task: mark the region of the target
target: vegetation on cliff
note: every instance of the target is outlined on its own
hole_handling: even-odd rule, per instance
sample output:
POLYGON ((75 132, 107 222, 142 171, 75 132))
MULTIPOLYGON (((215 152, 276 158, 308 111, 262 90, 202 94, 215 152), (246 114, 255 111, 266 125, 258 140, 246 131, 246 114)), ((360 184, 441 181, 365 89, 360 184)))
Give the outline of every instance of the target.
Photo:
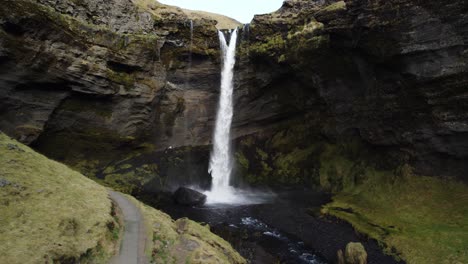
POLYGON ((334 216, 351 223, 357 231, 378 241, 386 253, 410 263, 464 263, 468 261, 468 228, 466 224, 468 217, 468 186, 464 183, 451 179, 415 175, 410 165, 404 164, 394 167, 386 164, 385 155, 379 156, 354 139, 341 142, 330 142, 319 140, 306 129, 307 125, 296 125, 276 132, 273 136, 269 134, 244 137, 240 142, 236 155, 238 176, 243 176, 243 180, 255 185, 299 185, 327 191, 333 194, 333 201, 322 208, 321 214, 334 216))
POLYGON ((113 217, 114 211, 106 189, 89 179, 61 164, 50 160, 19 143, 0 133, 0 256, 3 263, 33 263, 79 261, 83 263, 105 263, 115 252, 114 247, 119 226, 118 221, 113 217))
POLYGON ((322 156, 320 171, 321 179, 329 179, 326 183, 326 187, 334 191, 333 201, 323 207, 322 213, 332 215, 350 222, 356 230, 382 243, 385 252, 410 263, 464 263, 468 261, 468 228, 466 224, 468 217, 468 185, 454 180, 415 175, 409 165, 402 165, 393 170, 377 169, 363 158, 362 153, 349 153, 349 146, 343 145, 329 146, 322 156))
POLYGON ((391 254, 410 263, 466 263, 468 259, 468 228, 466 224, 468 217, 468 188, 465 184, 437 178, 413 175, 409 172, 397 177, 391 172, 386 172, 368 169, 366 173, 371 177, 358 186, 339 192, 333 197, 333 201, 322 209, 323 213, 335 216, 351 223, 358 231, 381 242, 387 254, 391 254))

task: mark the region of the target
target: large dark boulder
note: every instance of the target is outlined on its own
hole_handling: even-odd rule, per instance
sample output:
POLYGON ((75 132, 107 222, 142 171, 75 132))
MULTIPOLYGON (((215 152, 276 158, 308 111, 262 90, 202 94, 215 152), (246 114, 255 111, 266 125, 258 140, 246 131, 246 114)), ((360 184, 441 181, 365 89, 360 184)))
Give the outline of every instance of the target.
POLYGON ((174 199, 178 204, 190 206, 198 205, 202 205, 206 202, 207 196, 195 190, 188 188, 184 187, 180 187, 174 194, 174 199))

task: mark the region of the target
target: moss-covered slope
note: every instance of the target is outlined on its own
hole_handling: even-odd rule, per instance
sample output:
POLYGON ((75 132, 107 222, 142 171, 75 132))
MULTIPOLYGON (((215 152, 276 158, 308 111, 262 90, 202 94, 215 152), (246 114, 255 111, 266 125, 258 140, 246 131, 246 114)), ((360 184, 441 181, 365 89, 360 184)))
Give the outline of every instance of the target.
POLYGON ((369 168, 365 173, 370 177, 364 183, 336 194, 332 202, 322 209, 323 213, 332 215, 350 222, 356 230, 382 243, 386 253, 390 254, 409 263, 419 264, 430 263, 460 264, 468 262, 468 187, 464 184, 436 178, 412 175, 411 173, 395 178, 393 172, 373 170, 369 168))
POLYGON ((112 230, 119 225, 112 216, 112 207, 106 189, 80 174, 57 162, 52 161, 17 142, 0 133, 0 263, 39 263, 62 262, 66 261, 88 263, 106 263, 107 259, 113 255, 115 238, 112 230))
POLYGON ((379 242, 384 252, 411 264, 438 263, 468 263, 468 187, 465 183, 455 179, 417 175, 413 172, 413 168, 402 160, 399 164, 394 164, 384 151, 375 149, 351 136, 346 140, 326 140, 310 133, 308 125, 290 123, 288 128, 276 128, 279 132, 259 134, 242 138, 239 142, 236 151, 237 176, 243 181, 251 184, 281 186, 288 185, 305 186, 331 192, 333 201, 322 208, 322 215, 330 215, 344 220, 352 224, 356 231, 379 242))
MULTIPOLYGON (((45 263, 53 262, 64 263, 106 263, 114 255, 120 232, 120 215, 109 199, 107 189, 64 165, 48 159, 0 132, 0 263, 45 263)), ((155 209, 142 204, 132 197, 128 196, 141 210, 146 224, 148 243, 147 242, 148 254, 155 263, 245 263, 244 259, 223 239, 211 233, 208 226, 204 226, 187 219, 172 220, 169 216, 155 209)))

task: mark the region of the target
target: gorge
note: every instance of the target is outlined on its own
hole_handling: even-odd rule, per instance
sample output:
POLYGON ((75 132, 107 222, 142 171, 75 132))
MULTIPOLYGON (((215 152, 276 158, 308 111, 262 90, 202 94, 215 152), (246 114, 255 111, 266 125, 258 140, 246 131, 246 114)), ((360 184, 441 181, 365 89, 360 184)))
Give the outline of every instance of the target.
MULTIPOLYGON (((254 17, 250 24, 242 25, 236 21, 219 15, 187 10, 146 0, 6 0, 0 7, 0 131, 19 142, 1 138, 0 181, 15 182, 16 172, 24 174, 14 161, 26 154, 9 145, 25 144, 46 157, 62 163, 104 186, 131 195, 176 218, 187 217, 206 224, 252 263, 298 263, 302 253, 321 263, 335 263, 349 242, 360 242, 367 250, 367 263, 468 263, 468 247, 468 162, 468 2, 461 0, 448 1, 396 0, 286 0, 278 11, 254 17), (182 185, 206 192, 213 203, 200 207, 183 207, 173 204, 170 195, 182 185), (216 202, 237 199, 235 191, 251 189, 277 193, 277 197, 260 204, 216 206, 216 202), (290 254, 289 243, 300 254, 290 254), (217 33, 233 28, 232 34, 217 33)), ((173 231, 153 237, 155 244, 166 245, 166 236, 190 248, 183 238, 185 230, 198 239, 202 234, 212 239, 205 231, 183 220, 173 223, 153 210, 146 213, 173 231)), ((0 209, 7 211, 22 199, 48 194, 31 185, 25 190, 10 185, 0 188, 0 209)), ((243 263, 226 245, 214 239, 196 242, 210 252, 229 252, 226 262, 243 263)), ((106 197, 101 188, 79 177, 79 182, 98 193, 85 198, 106 197)), ((46 164, 48 169, 56 166, 36 157, 40 164, 27 159, 22 166, 46 164)), ((36 169, 32 168, 21 179, 34 178, 36 169)), ((8 221, 0 217, 1 226, 7 227, 18 219, 8 221)), ((111 202, 93 202, 101 208, 110 208, 111 202)), ((69 218, 59 226, 75 226, 69 218)), ((16 212, 7 215, 22 217, 28 213, 16 212)), ((74 189, 61 180, 64 191, 74 189)), ((153 255, 161 264, 164 253, 153 255)))

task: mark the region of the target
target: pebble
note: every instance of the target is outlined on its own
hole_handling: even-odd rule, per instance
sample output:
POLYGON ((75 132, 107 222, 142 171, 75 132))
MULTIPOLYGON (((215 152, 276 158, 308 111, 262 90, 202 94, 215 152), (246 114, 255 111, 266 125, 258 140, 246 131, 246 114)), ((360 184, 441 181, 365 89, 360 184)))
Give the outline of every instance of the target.
POLYGON ((4 187, 11 184, 11 182, 7 181, 9 180, 3 179, 0 178, 0 187, 4 187))
POLYGON ((20 152, 24 152, 25 151, 18 146, 14 144, 8 143, 7 146, 8 150, 15 150, 20 152))

